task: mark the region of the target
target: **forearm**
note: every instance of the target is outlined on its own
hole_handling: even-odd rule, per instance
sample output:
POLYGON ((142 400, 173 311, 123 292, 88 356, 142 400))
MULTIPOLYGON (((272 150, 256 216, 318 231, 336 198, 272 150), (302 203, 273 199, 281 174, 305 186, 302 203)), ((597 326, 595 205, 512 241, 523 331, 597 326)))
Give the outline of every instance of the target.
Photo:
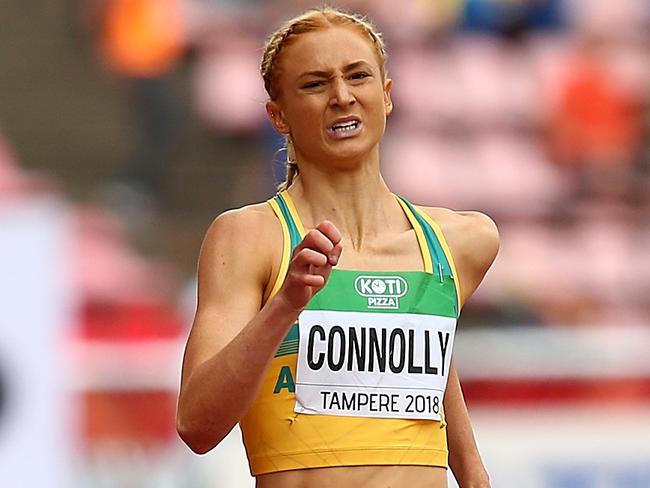
POLYGON ((488 475, 479 454, 459 380, 453 361, 444 401, 445 416, 447 420, 447 433, 449 453, 449 464, 458 483, 461 488, 486 488, 490 486, 488 475))
POLYGON ((246 325, 236 337, 211 358, 195 368, 191 374, 183 383, 179 397, 177 420, 177 427, 180 435, 190 448, 199 453, 207 452, 219 443, 239 420, 251 405, 257 395, 265 374, 279 345, 296 319, 297 312, 291 310, 283 304, 282 300, 273 299, 246 325))

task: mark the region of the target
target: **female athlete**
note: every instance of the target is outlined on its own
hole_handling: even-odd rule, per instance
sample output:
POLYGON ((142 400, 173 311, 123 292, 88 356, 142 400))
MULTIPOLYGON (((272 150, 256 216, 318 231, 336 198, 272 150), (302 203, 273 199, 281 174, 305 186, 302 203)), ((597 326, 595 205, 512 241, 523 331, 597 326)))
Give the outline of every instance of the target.
POLYGON ((462 306, 478 286, 498 252, 498 234, 492 219, 482 214, 416 206, 391 192, 381 176, 379 147, 392 106, 392 81, 386 77, 384 44, 379 34, 362 17, 327 8, 312 10, 285 23, 268 41, 262 62, 262 73, 269 98, 265 108, 274 128, 287 137, 288 177, 280 192, 269 201, 229 211, 216 218, 206 234, 199 260, 199 293, 197 311, 185 352, 177 419, 178 434, 197 453, 209 452, 240 421, 252 473, 261 488, 378 487, 446 487, 449 466, 462 488, 489 487, 489 479, 478 452, 451 353, 457 318, 462 306))

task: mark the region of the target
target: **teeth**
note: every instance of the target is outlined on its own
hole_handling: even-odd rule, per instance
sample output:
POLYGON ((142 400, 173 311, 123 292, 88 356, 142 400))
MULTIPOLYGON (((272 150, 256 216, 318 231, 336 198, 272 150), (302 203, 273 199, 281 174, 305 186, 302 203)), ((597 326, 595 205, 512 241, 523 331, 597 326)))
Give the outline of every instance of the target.
POLYGON ((332 129, 337 132, 349 131, 354 129, 358 126, 358 122, 356 121, 352 121, 344 123, 333 125, 332 129))

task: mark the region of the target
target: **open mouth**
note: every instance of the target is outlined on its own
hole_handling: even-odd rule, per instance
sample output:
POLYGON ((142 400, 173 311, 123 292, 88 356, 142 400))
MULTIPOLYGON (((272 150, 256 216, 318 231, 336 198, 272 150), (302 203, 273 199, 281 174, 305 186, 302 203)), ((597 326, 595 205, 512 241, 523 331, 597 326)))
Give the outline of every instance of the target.
POLYGON ((329 127, 328 131, 331 136, 336 139, 349 137, 357 135, 361 131, 362 123, 358 117, 354 116, 348 116, 348 117, 340 119, 329 127))
POLYGON ((348 122, 340 123, 336 124, 331 127, 331 130, 337 133, 351 132, 358 128, 361 121, 353 120, 348 122))

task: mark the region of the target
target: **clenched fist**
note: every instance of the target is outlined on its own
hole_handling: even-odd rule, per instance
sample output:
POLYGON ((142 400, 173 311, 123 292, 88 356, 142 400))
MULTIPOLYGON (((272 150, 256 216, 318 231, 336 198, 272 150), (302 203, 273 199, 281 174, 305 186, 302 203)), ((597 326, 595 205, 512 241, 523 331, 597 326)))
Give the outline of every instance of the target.
POLYGON ((301 311, 309 302, 313 296, 325 286, 332 269, 338 262, 342 251, 341 234, 332 222, 325 220, 307 234, 298 246, 294 249, 285 280, 276 298, 282 300, 294 311, 301 311))

